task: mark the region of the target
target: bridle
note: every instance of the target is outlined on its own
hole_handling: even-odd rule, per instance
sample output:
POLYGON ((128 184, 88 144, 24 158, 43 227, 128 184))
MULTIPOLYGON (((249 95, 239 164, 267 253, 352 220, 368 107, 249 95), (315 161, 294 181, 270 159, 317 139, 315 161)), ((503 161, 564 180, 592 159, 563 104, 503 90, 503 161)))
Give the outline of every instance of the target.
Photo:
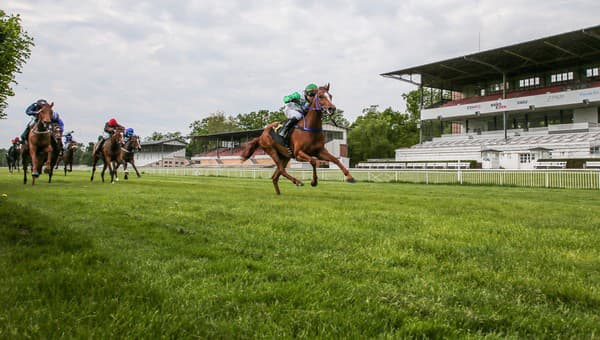
MULTIPOLYGON (((324 88, 319 88, 316 92, 309 108, 309 112, 311 110, 322 113, 324 112, 330 115, 334 113, 330 111, 333 109, 330 107, 323 107, 320 102, 319 99, 319 94, 322 90, 323 91, 327 93, 329 92, 324 88)), ((304 123, 303 124, 303 130, 309 132, 318 133, 323 131, 323 129, 322 128, 318 129, 314 129, 306 126, 306 119, 303 119, 304 123)))
POLYGON ((43 109, 43 107, 36 112, 38 123, 33 126, 32 131, 35 134, 48 134, 52 132, 52 129, 50 129, 51 125, 51 121, 43 121, 39 116, 43 109), (37 126, 41 123, 44 129, 40 131, 37 126))
POLYGON ((126 152, 127 153, 135 153, 137 148, 135 146, 133 142, 132 143, 134 136, 136 139, 137 144, 139 147, 139 140, 137 136, 135 135, 134 135, 125 143, 124 147, 121 147, 122 151, 126 152))

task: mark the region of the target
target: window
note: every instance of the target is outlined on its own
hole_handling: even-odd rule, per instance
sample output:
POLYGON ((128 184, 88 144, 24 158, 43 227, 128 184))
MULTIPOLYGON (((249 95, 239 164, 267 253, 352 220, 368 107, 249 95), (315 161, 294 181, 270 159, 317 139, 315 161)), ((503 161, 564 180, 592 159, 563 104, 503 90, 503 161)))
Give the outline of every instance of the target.
POLYGON ((594 67, 586 69, 586 76, 589 77, 596 77, 600 75, 600 67, 594 67))
POLYGON ((532 160, 535 160, 535 156, 533 154, 529 153, 520 153, 519 156, 519 162, 523 164, 524 163, 531 163, 532 160))
POLYGON ((569 72, 565 72, 554 74, 552 74, 550 79, 551 83, 557 83, 570 81, 574 79, 574 73, 571 71, 567 71, 569 72))
POLYGON ((528 78, 519 80, 519 87, 521 88, 536 87, 540 85, 540 78, 538 77, 532 77, 528 78))
POLYGON ((590 154, 595 155, 600 155, 600 146, 592 146, 590 149, 590 154))
MULTIPOLYGON (((503 91, 504 88, 502 82, 498 83, 491 84, 489 88, 490 92, 490 93, 499 92, 503 91)), ((509 87, 509 83, 506 83, 506 89, 510 88, 509 87)))

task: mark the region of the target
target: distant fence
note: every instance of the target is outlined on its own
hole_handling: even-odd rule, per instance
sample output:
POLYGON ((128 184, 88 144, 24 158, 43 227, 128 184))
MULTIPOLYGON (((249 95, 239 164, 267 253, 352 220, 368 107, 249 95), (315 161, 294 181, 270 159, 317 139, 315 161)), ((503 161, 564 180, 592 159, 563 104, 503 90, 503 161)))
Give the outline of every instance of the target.
MULTIPOLYGON (((580 189, 600 189, 600 170, 562 169, 510 170, 465 169, 451 170, 420 169, 416 170, 409 169, 401 170, 367 169, 360 169, 352 168, 351 172, 357 181, 414 183, 433 184, 462 184, 530 187, 580 189)), ((236 177, 260 179, 269 179, 273 173, 274 168, 142 168, 142 172, 154 175, 236 177)), ((317 169, 319 180, 342 181, 346 178, 340 170, 328 169, 317 169)), ((288 169, 289 173, 303 181, 308 180, 312 177, 312 170, 300 169, 288 169)))

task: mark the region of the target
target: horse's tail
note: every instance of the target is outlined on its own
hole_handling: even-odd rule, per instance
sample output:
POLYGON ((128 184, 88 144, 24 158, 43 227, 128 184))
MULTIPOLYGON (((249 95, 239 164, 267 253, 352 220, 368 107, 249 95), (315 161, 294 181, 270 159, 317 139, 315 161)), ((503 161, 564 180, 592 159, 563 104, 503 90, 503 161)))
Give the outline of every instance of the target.
POLYGON ((259 146, 259 141, 260 137, 256 137, 245 144, 245 148, 242 153, 241 156, 243 161, 245 161, 250 158, 259 146))

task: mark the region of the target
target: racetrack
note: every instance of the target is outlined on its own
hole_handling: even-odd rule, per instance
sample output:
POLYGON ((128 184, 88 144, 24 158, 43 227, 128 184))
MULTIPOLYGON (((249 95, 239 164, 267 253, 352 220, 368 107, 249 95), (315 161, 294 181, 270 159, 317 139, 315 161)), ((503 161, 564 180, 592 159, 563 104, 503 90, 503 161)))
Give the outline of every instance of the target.
POLYGON ((93 338, 174 338, 321 337, 326 338, 484 336, 531 338, 593 337, 600 334, 600 232, 599 197, 597 191, 413 184, 320 182, 318 187, 295 187, 287 181, 281 181, 282 196, 275 196, 270 180, 187 176, 145 176, 113 184, 89 181, 88 172, 75 172, 67 176, 55 175, 51 185, 44 174, 34 186, 22 184, 22 175, 0 174, 0 212, 0 338, 51 338, 60 337, 93 338))

